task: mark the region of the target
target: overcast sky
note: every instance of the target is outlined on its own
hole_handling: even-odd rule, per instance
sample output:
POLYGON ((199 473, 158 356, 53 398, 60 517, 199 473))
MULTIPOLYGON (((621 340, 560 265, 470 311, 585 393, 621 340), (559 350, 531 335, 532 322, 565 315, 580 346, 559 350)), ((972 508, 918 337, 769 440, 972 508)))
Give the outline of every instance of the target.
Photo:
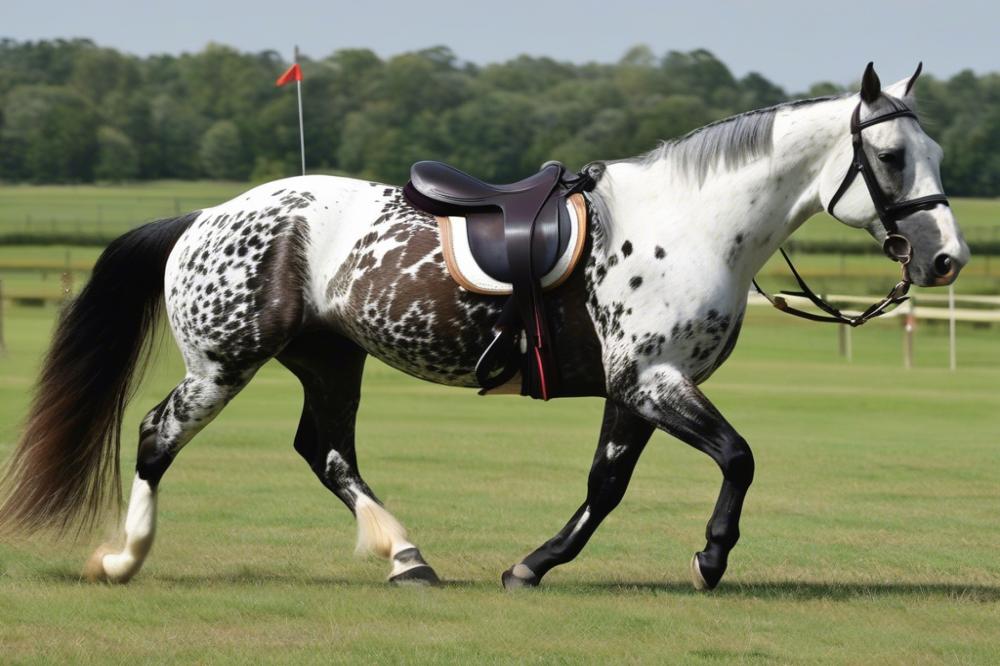
POLYGON ((755 70, 792 92, 804 91, 811 83, 824 80, 845 84, 858 79, 867 60, 873 60, 886 83, 906 77, 922 59, 926 71, 943 78, 969 67, 978 73, 1000 70, 1000 3, 968 0, 829 0, 820 3, 769 0, 678 2, 630 0, 494 0, 490 2, 429 0, 337 0, 292 2, 245 0, 33 0, 0 0, 0 36, 23 40, 62 37, 88 37, 103 45, 137 54, 195 52, 212 40, 250 51, 275 49, 289 57, 295 43, 309 56, 320 58, 341 47, 367 47, 384 56, 440 44, 449 45, 460 59, 480 63, 501 61, 523 53, 579 62, 615 62, 632 45, 645 43, 660 55, 669 50, 709 49, 739 76, 755 70))

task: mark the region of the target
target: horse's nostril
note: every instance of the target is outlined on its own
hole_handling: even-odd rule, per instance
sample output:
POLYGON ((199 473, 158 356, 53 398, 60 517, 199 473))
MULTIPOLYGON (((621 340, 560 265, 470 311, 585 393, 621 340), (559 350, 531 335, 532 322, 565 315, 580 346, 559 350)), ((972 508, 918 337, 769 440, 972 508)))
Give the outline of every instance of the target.
POLYGON ((934 261, 934 270, 938 276, 945 276, 949 274, 953 267, 954 263, 952 258, 946 254, 939 254, 934 261))

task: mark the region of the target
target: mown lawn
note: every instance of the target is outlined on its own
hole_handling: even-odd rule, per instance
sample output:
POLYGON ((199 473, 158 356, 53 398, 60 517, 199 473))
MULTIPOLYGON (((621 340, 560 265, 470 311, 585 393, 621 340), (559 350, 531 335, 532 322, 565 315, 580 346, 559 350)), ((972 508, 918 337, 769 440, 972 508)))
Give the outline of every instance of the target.
POLYGON ((0 234, 23 232, 35 234, 58 233, 95 233, 105 235, 119 234, 146 221, 184 213, 228 200, 251 187, 248 183, 207 181, 152 181, 125 185, 49 185, 45 186, 15 185, 0 185, 0 234))
MULTIPOLYGON (((122 232, 146 221, 179 214, 224 202, 251 188, 251 183, 216 181, 150 181, 119 185, 38 186, 24 185, 0 185, 0 235, 17 232, 48 233, 96 233, 108 235, 122 232)), ((970 240, 1000 242, 1000 199, 955 198, 952 203, 955 214, 970 240)), ((824 213, 812 218, 795 235, 798 240, 857 242, 860 232, 839 223, 824 213)))
MULTIPOLYGON (((0 185, 0 239, 28 232, 36 241, 56 234, 65 242, 78 242, 76 235, 110 238, 149 220, 170 216, 225 202, 252 186, 247 183, 203 181, 157 181, 124 185, 52 186, 22 186, 0 185)), ((74 288, 80 286, 100 249, 96 247, 0 245, 0 278, 10 291, 32 295, 59 293, 59 274, 66 269, 74 273, 74 288)), ((819 293, 883 294, 898 278, 898 267, 878 254, 799 254, 795 256, 796 265, 819 293)), ((1000 243, 1000 199, 955 199, 952 206, 969 241, 1000 243)), ((791 238, 797 241, 845 242, 856 246, 873 243, 863 231, 846 227, 823 213, 812 218, 791 238)), ((991 294, 1000 292, 1000 257, 975 255, 958 286, 962 293, 991 294)), ((794 288, 794 282, 779 255, 774 257, 760 272, 766 289, 794 288)))
MULTIPOLYGON (((80 583, 77 572, 101 534, 75 544, 9 541, 0 544, 0 662, 292 662, 459 663, 492 662, 621 663, 996 663, 1000 656, 1000 346, 996 330, 959 327, 959 372, 948 372, 945 328, 922 326, 918 331, 915 370, 902 370, 898 322, 877 322, 855 332, 853 364, 837 357, 836 330, 753 309, 733 358, 704 388, 754 447, 758 468, 728 575, 717 592, 697 594, 688 583, 687 561, 700 546, 720 478, 709 458, 660 433, 653 437, 624 501, 577 561, 550 573, 539 590, 509 595, 499 585, 499 573, 555 532, 581 501, 600 416, 599 400, 565 400, 544 404, 516 398, 491 398, 418 382, 374 362, 369 364, 359 424, 360 460, 368 480, 449 584, 439 589, 394 589, 384 585, 385 563, 353 557, 354 522, 347 510, 321 487, 291 447, 302 395, 292 376, 273 363, 186 449, 163 482, 158 542, 144 571, 125 588, 80 583)), ((14 307, 6 319, 8 355, 0 359, 0 459, 9 453, 55 313, 54 309, 14 307)), ((130 468, 138 419, 180 378, 180 362, 168 343, 128 413, 124 468, 130 468)))

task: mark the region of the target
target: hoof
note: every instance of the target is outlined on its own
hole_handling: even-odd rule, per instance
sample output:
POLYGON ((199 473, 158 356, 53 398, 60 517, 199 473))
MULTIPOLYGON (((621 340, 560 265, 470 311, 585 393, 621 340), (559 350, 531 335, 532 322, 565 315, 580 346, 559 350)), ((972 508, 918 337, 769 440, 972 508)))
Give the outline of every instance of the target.
POLYGON ((441 582, 436 573, 429 565, 420 565, 407 570, 392 576, 388 580, 392 585, 407 586, 437 586, 441 582))
POLYGON ((440 584, 440 580, 433 569, 425 561, 417 548, 413 547, 400 551, 393 556, 393 570, 388 579, 391 584, 398 585, 431 586, 440 584))
POLYGON ((97 548, 87 561, 84 566, 82 573, 83 579, 92 583, 109 582, 113 582, 107 575, 103 565, 103 559, 106 555, 117 552, 107 544, 103 544, 97 548))
POLYGON ((523 564, 517 564, 503 573, 501 579, 503 586, 506 590, 513 590, 538 587, 540 580, 529 568, 523 564))
POLYGON ((700 591, 709 591, 715 589, 720 581, 724 572, 725 568, 712 567, 702 560, 704 553, 698 552, 693 557, 691 561, 690 567, 692 582, 695 588, 700 591))

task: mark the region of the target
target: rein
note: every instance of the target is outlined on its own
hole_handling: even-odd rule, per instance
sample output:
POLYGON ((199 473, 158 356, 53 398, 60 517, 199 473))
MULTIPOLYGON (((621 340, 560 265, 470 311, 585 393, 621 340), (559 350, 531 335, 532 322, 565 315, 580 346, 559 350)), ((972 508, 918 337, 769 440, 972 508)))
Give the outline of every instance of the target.
POLYGON ((916 114, 908 109, 900 109, 860 122, 861 101, 852 112, 850 126, 852 137, 853 159, 843 180, 827 206, 827 212, 837 220, 833 209, 860 173, 866 186, 877 214, 886 232, 883 250, 887 257, 901 264, 901 280, 881 299, 856 316, 848 316, 823 299, 808 287, 784 250, 780 251, 802 291, 797 292, 781 291, 781 295, 805 297, 827 315, 820 315, 791 307, 783 296, 771 296, 761 288, 755 279, 751 282, 758 292, 780 311, 814 321, 845 324, 855 328, 887 312, 890 307, 906 301, 911 282, 908 267, 913 251, 909 240, 898 232, 898 221, 919 210, 928 210, 940 204, 950 205, 945 194, 937 194, 891 203, 879 184, 864 148, 862 130, 877 124, 904 117, 917 118, 916 114))

